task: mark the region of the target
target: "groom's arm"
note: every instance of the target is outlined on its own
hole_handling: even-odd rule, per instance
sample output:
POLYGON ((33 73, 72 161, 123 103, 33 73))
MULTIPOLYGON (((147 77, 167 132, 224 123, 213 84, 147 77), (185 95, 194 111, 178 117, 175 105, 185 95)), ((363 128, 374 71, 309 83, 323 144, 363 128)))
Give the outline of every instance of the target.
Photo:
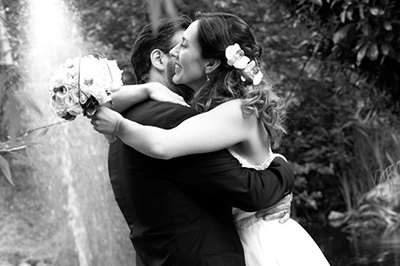
POLYGON ((288 191, 292 190, 294 182, 294 176, 289 164, 280 158, 276 158, 267 170, 257 171, 253 169, 243 168, 239 162, 226 150, 222 150, 217 152, 187 156, 171 160, 172 168, 170 178, 175 180, 201 192, 212 195, 224 201, 228 204, 246 211, 255 211, 267 208, 278 202, 288 191))

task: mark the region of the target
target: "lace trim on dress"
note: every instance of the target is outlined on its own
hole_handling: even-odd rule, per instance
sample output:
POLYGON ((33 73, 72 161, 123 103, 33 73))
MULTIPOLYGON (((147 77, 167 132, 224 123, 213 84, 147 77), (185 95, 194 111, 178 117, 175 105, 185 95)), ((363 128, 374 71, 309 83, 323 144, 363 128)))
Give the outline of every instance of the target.
POLYGON ((256 170, 264 170, 269 167, 270 163, 273 161, 274 157, 272 153, 271 148, 268 155, 266 159, 262 164, 258 165, 254 165, 250 163, 244 158, 242 157, 236 152, 231 148, 228 148, 228 150, 232 155, 234 157, 240 162, 243 167, 248 168, 252 168, 256 170))

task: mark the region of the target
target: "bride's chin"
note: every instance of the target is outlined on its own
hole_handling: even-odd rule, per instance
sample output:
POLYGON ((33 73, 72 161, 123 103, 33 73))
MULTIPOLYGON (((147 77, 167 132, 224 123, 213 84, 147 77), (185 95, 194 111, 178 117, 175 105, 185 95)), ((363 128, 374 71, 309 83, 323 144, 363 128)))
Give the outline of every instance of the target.
POLYGON ((178 74, 175 74, 172 79, 173 82, 178 85, 180 84, 180 78, 176 75, 178 74))

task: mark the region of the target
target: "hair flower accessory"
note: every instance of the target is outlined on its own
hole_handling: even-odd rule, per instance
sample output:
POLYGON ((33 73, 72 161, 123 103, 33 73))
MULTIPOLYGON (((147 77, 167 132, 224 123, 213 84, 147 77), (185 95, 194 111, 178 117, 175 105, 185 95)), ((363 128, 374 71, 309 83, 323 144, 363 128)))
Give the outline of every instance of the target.
POLYGON ((245 67, 244 71, 253 81, 253 85, 259 85, 263 77, 263 75, 260 69, 256 64, 254 60, 253 60, 245 67))
POLYGON ((250 60, 248 57, 244 55, 244 51, 241 48, 236 42, 234 45, 231 45, 226 48, 225 53, 225 57, 226 55, 228 65, 233 66, 237 69, 244 69, 247 65, 250 60))
MULTIPOLYGON (((236 68, 237 69, 243 70, 252 80, 253 81, 253 85, 259 85, 263 77, 263 75, 259 67, 255 65, 257 64, 256 63, 253 59, 250 63, 250 59, 246 56, 245 56, 244 52, 241 48, 236 42, 234 45, 231 45, 227 47, 225 51, 225 55, 227 59, 227 64, 236 68)), ((246 81, 246 78, 242 76, 241 79, 242 81, 246 81)))

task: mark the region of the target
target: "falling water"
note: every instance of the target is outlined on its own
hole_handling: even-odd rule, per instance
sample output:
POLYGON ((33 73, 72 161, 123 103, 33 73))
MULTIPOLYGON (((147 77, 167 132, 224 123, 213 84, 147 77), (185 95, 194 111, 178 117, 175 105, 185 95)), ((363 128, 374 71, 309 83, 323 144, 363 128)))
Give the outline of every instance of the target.
MULTIPOLYGON (((93 130, 89 120, 79 115, 74 121, 53 126, 40 141, 39 154, 29 154, 37 159, 35 165, 29 165, 21 161, 12 161, 14 187, 0 176, 0 265, 14 265, 101 266, 118 265, 123 266, 134 265, 135 254, 129 239, 129 229, 117 205, 110 185, 107 168, 107 157, 108 143, 104 137, 93 130)), ((13 47, 14 69, 18 69, 24 88, 17 87, 22 100, 31 95, 38 108, 32 108, 28 105, 22 113, 22 120, 26 129, 34 129, 64 121, 55 115, 50 106, 49 79, 56 69, 67 59, 92 52, 97 41, 92 45, 86 45, 78 23, 81 17, 61 0, 21 0, 22 9, 12 10, 14 5, 6 6, 5 11, 6 19, 8 14, 20 14, 21 19, 18 29, 18 47, 13 47), (42 116, 32 110, 42 111, 42 116)), ((1 39, 8 38, 8 34, 3 34, 1 39)), ((9 32, 14 29, 6 28, 9 32)))
MULTIPOLYGON (((28 10, 29 14, 27 33, 28 38, 27 53, 28 75, 36 81, 39 79, 45 85, 49 77, 57 66, 63 62, 67 58, 75 56, 85 52, 84 47, 79 29, 74 20, 75 16, 69 11, 63 0, 29 0, 29 6, 28 10)), ((43 88, 41 91, 46 92, 43 88)))
MULTIPOLYGON (((28 83, 27 88, 29 94, 34 96, 35 100, 45 115, 45 121, 48 120, 47 124, 60 120, 53 115, 49 105, 48 80, 55 68, 68 58, 77 56, 83 52, 79 29, 74 21, 73 15, 62 0, 30 0, 28 9, 29 13, 28 17, 27 34, 28 42, 26 54, 27 58, 26 63, 26 70, 28 83)), ((91 255, 87 233, 80 206, 79 198, 76 191, 77 177, 73 170, 73 161, 70 141, 58 141, 57 149, 62 152, 58 154, 61 158, 58 168, 62 176, 62 181, 66 187, 66 202, 64 208, 68 215, 68 224, 72 233, 76 250, 78 254, 80 266, 86 266, 90 265, 91 255)), ((58 138, 66 138, 70 135, 68 127, 63 127, 58 138)), ((38 122, 43 124, 43 118, 38 122)))
MULTIPOLYGON (((46 265, 85 266, 132 265, 135 254, 128 237, 129 230, 115 201, 110 185, 107 173, 107 156, 108 144, 105 138, 93 130, 89 120, 80 115, 74 121, 51 127, 49 131, 41 140, 40 152, 42 160, 31 172, 22 172, 23 176, 16 180, 16 188, 7 188, 6 195, 0 194, 0 204, 6 196, 6 214, 11 215, 18 226, 13 227, 7 220, 0 219, 0 240, 4 240, 2 226, 8 227, 7 233, 12 241, 0 241, 0 266, 3 254, 20 254, 16 256, 5 256, 9 258, 20 258, 14 264, 31 260, 27 265, 38 265, 37 260, 46 261, 46 265)), ((62 0, 26 0, 28 4, 26 11, 27 23, 25 33, 27 40, 18 55, 18 64, 24 75, 24 92, 32 97, 43 114, 40 118, 32 112, 27 112, 26 128, 31 129, 63 121, 50 109, 49 78, 66 59, 90 53, 80 31, 78 13, 73 12, 62 0)))

